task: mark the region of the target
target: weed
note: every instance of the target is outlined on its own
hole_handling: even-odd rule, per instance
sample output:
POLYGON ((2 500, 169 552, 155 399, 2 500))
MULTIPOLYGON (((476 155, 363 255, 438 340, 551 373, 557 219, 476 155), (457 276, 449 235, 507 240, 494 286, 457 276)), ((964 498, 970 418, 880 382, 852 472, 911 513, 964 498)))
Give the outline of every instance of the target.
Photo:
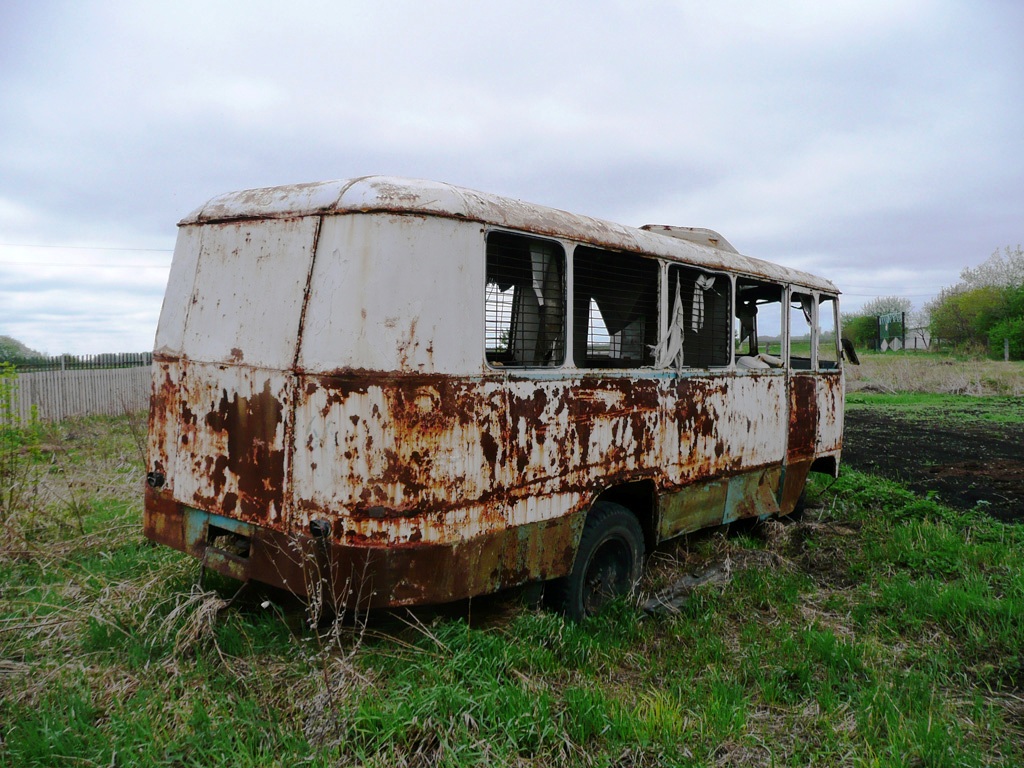
POLYGON ((1024 393, 1024 363, 995 361, 976 356, 953 357, 949 355, 907 351, 861 355, 861 365, 846 367, 847 382, 850 393, 931 393, 982 396, 994 395, 1017 397, 1024 393))
POLYGON ((18 383, 16 370, 10 363, 0 362, 0 525, 6 541, 12 538, 11 526, 16 515, 29 511, 34 504, 37 487, 38 470, 35 461, 39 451, 40 435, 39 422, 33 410, 27 422, 22 418, 17 392, 18 383))

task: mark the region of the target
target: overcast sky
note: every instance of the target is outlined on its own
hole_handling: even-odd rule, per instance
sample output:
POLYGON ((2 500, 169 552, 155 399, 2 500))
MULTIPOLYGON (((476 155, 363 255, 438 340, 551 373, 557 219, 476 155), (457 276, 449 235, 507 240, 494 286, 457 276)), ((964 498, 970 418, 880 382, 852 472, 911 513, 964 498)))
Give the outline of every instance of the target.
POLYGON ((880 295, 909 296, 917 307, 997 249, 1024 241, 1024 3, 1014 0, 729 1, 443 2, 36 2, 0 3, 0 331, 49 354, 151 350, 179 219, 214 195, 238 189, 381 173, 440 180, 632 225, 659 223, 716 228, 743 253, 822 274, 840 284, 847 312, 880 295))

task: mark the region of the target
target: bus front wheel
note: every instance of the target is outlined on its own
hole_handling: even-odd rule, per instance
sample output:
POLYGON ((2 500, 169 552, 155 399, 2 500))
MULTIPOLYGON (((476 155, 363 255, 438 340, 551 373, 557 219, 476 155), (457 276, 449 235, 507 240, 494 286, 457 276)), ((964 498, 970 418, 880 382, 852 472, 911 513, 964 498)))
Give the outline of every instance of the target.
POLYGON ((604 605, 617 597, 631 593, 639 581, 642 572, 644 549, 643 532, 637 519, 626 507, 610 502, 602 501, 595 504, 587 517, 572 570, 567 577, 557 580, 550 586, 553 602, 568 618, 577 621, 600 612, 604 605))

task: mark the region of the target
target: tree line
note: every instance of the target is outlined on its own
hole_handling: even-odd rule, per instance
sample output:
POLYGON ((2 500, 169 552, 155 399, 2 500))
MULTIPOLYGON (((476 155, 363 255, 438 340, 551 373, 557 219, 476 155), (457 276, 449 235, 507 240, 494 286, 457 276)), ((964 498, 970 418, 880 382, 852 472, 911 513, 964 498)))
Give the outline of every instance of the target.
POLYGON ((986 346, 995 354, 1002 354, 1005 339, 1009 340, 1010 354, 1013 359, 1024 359, 1024 251, 1019 244, 1014 250, 1007 246, 1002 253, 997 249, 988 259, 976 268, 965 268, 961 273, 961 280, 956 285, 942 289, 938 297, 926 306, 933 334, 960 346, 986 346))
POLYGON ((859 312, 843 315, 843 333, 858 346, 873 346, 878 336, 877 316, 894 312, 906 313, 908 328, 927 328, 933 338, 967 351, 986 350, 994 356, 1002 356, 1005 342, 1009 342, 1010 358, 1017 360, 1024 359, 1024 251, 1019 244, 1016 248, 996 249, 990 257, 976 267, 968 267, 961 271, 959 282, 945 288, 919 312, 915 312, 909 299, 896 296, 881 297, 865 304, 859 312))

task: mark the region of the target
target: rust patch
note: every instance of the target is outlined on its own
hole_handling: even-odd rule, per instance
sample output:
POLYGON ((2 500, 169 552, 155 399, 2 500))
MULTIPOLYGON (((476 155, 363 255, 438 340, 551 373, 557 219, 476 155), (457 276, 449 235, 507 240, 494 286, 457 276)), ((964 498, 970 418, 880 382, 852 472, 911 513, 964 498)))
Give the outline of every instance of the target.
MULTIPOLYGON (((269 528, 254 527, 246 557, 207 559, 209 566, 235 578, 252 578, 307 597, 314 587, 323 589, 324 596, 337 607, 366 609, 376 607, 448 602, 530 581, 562 575, 570 570, 582 524, 582 513, 545 522, 496 531, 452 544, 435 544, 412 541, 399 545, 362 538, 340 543, 303 534, 291 535, 269 528)), ((165 494, 147 492, 145 535, 151 539, 202 558, 208 544, 204 541, 194 542, 196 549, 187 548, 183 533, 189 511, 165 494)))
POLYGON ((169 492, 147 487, 145 493, 145 502, 143 520, 143 531, 145 536, 152 541, 166 545, 181 551, 185 550, 181 510, 180 505, 175 502, 169 492))
POLYGON ((483 432, 481 435, 481 448, 483 452, 485 460, 490 467, 490 471, 493 479, 494 472, 498 459, 498 454, 499 448, 497 440, 488 432, 483 432))
MULTIPOLYGON (((250 577, 291 588, 309 574, 290 544, 314 523, 328 535, 314 541, 318 568, 332 572, 330 589, 348 589, 351 575, 360 572, 376 606, 444 601, 565 573, 571 567, 582 519, 592 500, 609 488, 639 480, 650 480, 656 498, 702 479, 729 477, 767 465, 766 455, 743 451, 747 438, 774 423, 778 449, 772 461, 783 464, 784 429, 791 429, 791 446, 814 452, 814 430, 801 419, 785 421, 785 382, 781 377, 691 376, 610 376, 599 373, 550 382, 496 371, 476 377, 342 370, 323 376, 300 372, 280 386, 247 369, 227 374, 238 382, 221 391, 199 364, 182 361, 178 381, 187 383, 192 365, 198 382, 185 387, 169 375, 155 401, 163 404, 157 423, 173 415, 183 439, 192 440, 184 470, 198 473, 200 491, 177 495, 184 504, 259 525, 246 568, 250 577), (734 385, 746 392, 743 409, 725 409, 734 385), (206 445, 209 455, 196 455, 206 445)), ((690 527, 689 501, 677 508, 663 507, 652 536, 674 535, 690 527)), ((802 406, 814 402, 814 379, 795 377, 789 400, 802 406)), ((733 503, 734 514, 759 513, 776 506, 760 499, 733 503)), ((758 483, 751 491, 776 493, 785 508, 795 473, 784 488, 758 483)))
POLYGON ((284 449, 275 448, 277 431, 283 420, 283 405, 272 395, 268 380, 260 392, 248 397, 235 393, 229 401, 225 391, 216 410, 206 414, 205 423, 212 431, 226 433, 227 455, 216 457, 211 473, 215 496, 219 499, 223 494, 229 469, 237 479, 238 489, 237 503, 241 515, 250 520, 266 520, 270 509, 282 510, 284 498, 284 449))
POLYGON ((806 484, 806 480, 812 462, 808 460, 789 464, 785 469, 784 481, 780 496, 779 506, 781 514, 786 515, 794 511, 806 484))
POLYGON ((818 428, 818 412, 816 390, 816 377, 808 375, 793 375, 789 382, 789 420, 787 454, 787 463, 793 463, 814 458, 818 428))

